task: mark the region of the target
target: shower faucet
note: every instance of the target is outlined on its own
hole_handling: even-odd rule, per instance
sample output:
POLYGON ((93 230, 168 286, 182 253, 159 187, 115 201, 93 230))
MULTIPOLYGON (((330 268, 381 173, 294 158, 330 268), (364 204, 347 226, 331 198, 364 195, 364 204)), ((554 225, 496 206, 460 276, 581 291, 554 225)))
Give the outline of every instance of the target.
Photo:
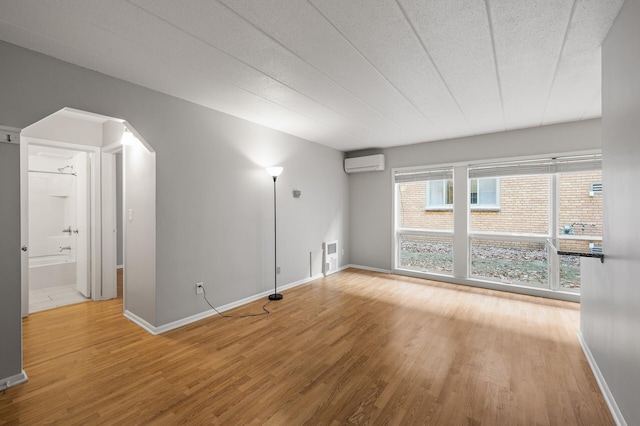
POLYGON ((59 252, 62 252, 64 250, 68 250, 70 251, 72 249, 71 246, 67 246, 65 247, 59 247, 59 252))

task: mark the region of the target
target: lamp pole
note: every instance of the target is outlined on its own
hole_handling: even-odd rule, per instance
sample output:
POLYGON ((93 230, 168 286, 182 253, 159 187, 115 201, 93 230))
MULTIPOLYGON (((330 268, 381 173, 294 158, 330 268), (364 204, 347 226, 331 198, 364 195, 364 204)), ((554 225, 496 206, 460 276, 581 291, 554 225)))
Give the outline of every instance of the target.
POLYGON ((273 180, 273 188, 274 200, 273 204, 274 208, 274 293, 268 296, 269 300, 281 300, 284 295, 277 293, 277 226, 277 206, 276 189, 276 185, 277 177, 281 174, 283 169, 280 167, 271 167, 267 168, 267 172, 272 176, 273 180))

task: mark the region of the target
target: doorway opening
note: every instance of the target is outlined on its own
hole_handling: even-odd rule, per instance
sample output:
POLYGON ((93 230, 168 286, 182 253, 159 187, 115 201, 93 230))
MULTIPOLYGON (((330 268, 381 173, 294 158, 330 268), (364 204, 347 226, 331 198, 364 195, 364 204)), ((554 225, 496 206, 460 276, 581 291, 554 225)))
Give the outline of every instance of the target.
MULTIPOLYGON (((144 297, 155 292, 155 269, 148 266, 155 264, 155 239, 143 234, 148 244, 141 248, 137 242, 140 227, 147 233, 155 232, 155 190, 149 190, 155 186, 155 153, 146 142, 126 121, 68 108, 63 109, 23 129, 21 133, 21 237, 23 246, 22 267, 22 314, 25 318, 29 313, 88 300, 96 301, 123 297, 123 310, 127 313, 125 264, 132 265, 133 283, 135 293, 144 297), (128 166, 131 171, 128 185, 124 176, 128 166), (127 193, 132 194, 128 202, 123 196, 127 193), (125 209, 130 213, 127 221, 124 217, 125 209), (134 209, 138 220, 133 220, 134 209), (126 250, 128 240, 131 246, 126 250)), ((129 309, 134 314, 139 309, 129 309)))
POLYGON ((90 201, 91 195, 90 180, 92 159, 92 153, 70 148, 65 149, 39 144, 34 141, 28 146, 28 182, 29 274, 29 313, 86 301, 91 298, 90 273, 91 265, 89 253, 91 237, 90 216, 90 201))

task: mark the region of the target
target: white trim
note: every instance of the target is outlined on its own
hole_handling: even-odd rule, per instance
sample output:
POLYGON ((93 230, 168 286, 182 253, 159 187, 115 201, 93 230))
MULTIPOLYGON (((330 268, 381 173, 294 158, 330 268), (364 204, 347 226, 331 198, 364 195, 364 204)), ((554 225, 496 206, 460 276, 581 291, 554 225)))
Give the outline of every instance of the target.
POLYGON ((124 265, 116 265, 116 269, 123 269, 124 267, 124 265))
MULTIPOLYGON (((153 335, 157 335, 218 314, 214 310, 209 309, 200 313, 159 326, 153 326, 143 319, 130 312, 125 310, 124 316, 153 335)), ((272 289, 217 307, 215 308, 220 312, 224 312, 260 299, 265 297, 273 293, 272 289)), ((293 282, 283 286, 278 286, 278 290, 285 290, 311 282, 324 277, 323 273, 317 275, 293 282)))
POLYGON ((103 153, 114 154, 122 153, 123 150, 121 141, 117 142, 114 142, 106 146, 102 147, 102 151, 103 153))
POLYGON ((141 144, 147 149, 149 153, 155 153, 155 151, 152 146, 148 143, 144 137, 140 134, 138 132, 128 121, 124 120, 123 123, 126 129, 130 131, 141 144))
POLYGON ((93 153, 98 153, 101 151, 101 147, 92 145, 85 145, 66 142, 50 139, 40 138, 28 136, 22 136, 23 139, 26 139, 29 144, 33 144, 41 146, 45 146, 72 150, 93 153))
POLYGON ((375 272, 386 273, 391 274, 392 272, 391 270, 372 267, 361 265, 353 264, 349 264, 344 267, 344 269, 349 268, 353 268, 365 270, 375 272))
POLYGON ((610 411, 614 420, 618 426, 626 426, 627 424, 607 384, 605 379, 600 370, 581 332, 577 332, 577 336, 580 344, 589 364, 601 391, 610 411))
POLYGON ((48 118, 55 114, 60 114, 61 112, 63 116, 67 116, 72 115, 81 116, 83 120, 96 122, 102 124, 106 121, 114 121, 122 123, 125 120, 117 118, 100 114, 77 109, 69 107, 65 107, 55 113, 50 115, 44 118, 48 118))
POLYGON ((123 316, 128 319, 142 328, 148 332, 153 335, 157 335, 157 328, 149 323, 145 320, 141 318, 129 311, 125 309, 123 316))
POLYGON ((483 240, 510 241, 517 242, 540 242, 545 243, 550 236, 545 234, 536 234, 514 233, 495 232, 487 231, 478 231, 476 232, 471 232, 467 235, 472 239, 483 240))
POLYGON ((569 240, 590 241, 603 241, 603 237, 601 236, 578 235, 564 234, 558 234, 558 239, 563 240, 569 240))
POLYGON ((28 249, 29 245, 29 182, 28 171, 29 143, 22 137, 20 143, 20 210, 21 246, 27 246, 27 251, 21 253, 21 309, 23 319, 29 315, 29 253, 28 249))
POLYGON ((434 230, 430 229, 408 228, 399 228, 395 231, 400 235, 409 235, 432 236, 437 236, 454 237, 454 230, 434 230))
POLYGON ((11 387, 27 382, 28 378, 25 371, 23 369, 20 373, 0 380, 0 391, 3 391, 11 387))
POLYGON ((493 290, 547 298, 579 303, 581 296, 577 293, 565 291, 555 291, 545 288, 540 288, 518 284, 511 284, 475 278, 457 278, 452 276, 416 271, 397 269, 390 272, 393 274, 449 283, 493 290))
MULTIPOLYGON (((101 200, 101 147, 89 145, 84 145, 28 136, 21 136, 21 140, 25 142, 27 146, 33 145, 49 147, 72 150, 78 152, 85 152, 89 154, 90 172, 89 178, 90 191, 89 206, 90 210, 89 223, 89 262, 91 297, 92 300, 101 300, 102 284, 102 256, 101 223, 102 219, 101 200)), ((25 299, 28 307, 28 289, 27 287, 25 299)))
POLYGON ((100 299, 105 300, 117 297, 117 278, 115 269, 117 256, 117 231, 116 192, 116 167, 115 154, 103 153, 101 159, 101 189, 102 217, 100 229, 102 242, 102 249, 101 288, 100 299))

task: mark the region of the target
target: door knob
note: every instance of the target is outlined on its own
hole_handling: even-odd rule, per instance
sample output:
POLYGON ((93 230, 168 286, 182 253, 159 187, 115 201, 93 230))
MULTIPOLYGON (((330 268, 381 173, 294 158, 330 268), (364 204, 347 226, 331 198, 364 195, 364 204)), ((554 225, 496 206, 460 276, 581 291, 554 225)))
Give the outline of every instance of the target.
POLYGON ((28 250, 27 246, 25 245, 24 244, 21 248, 22 251, 25 252, 28 250))

